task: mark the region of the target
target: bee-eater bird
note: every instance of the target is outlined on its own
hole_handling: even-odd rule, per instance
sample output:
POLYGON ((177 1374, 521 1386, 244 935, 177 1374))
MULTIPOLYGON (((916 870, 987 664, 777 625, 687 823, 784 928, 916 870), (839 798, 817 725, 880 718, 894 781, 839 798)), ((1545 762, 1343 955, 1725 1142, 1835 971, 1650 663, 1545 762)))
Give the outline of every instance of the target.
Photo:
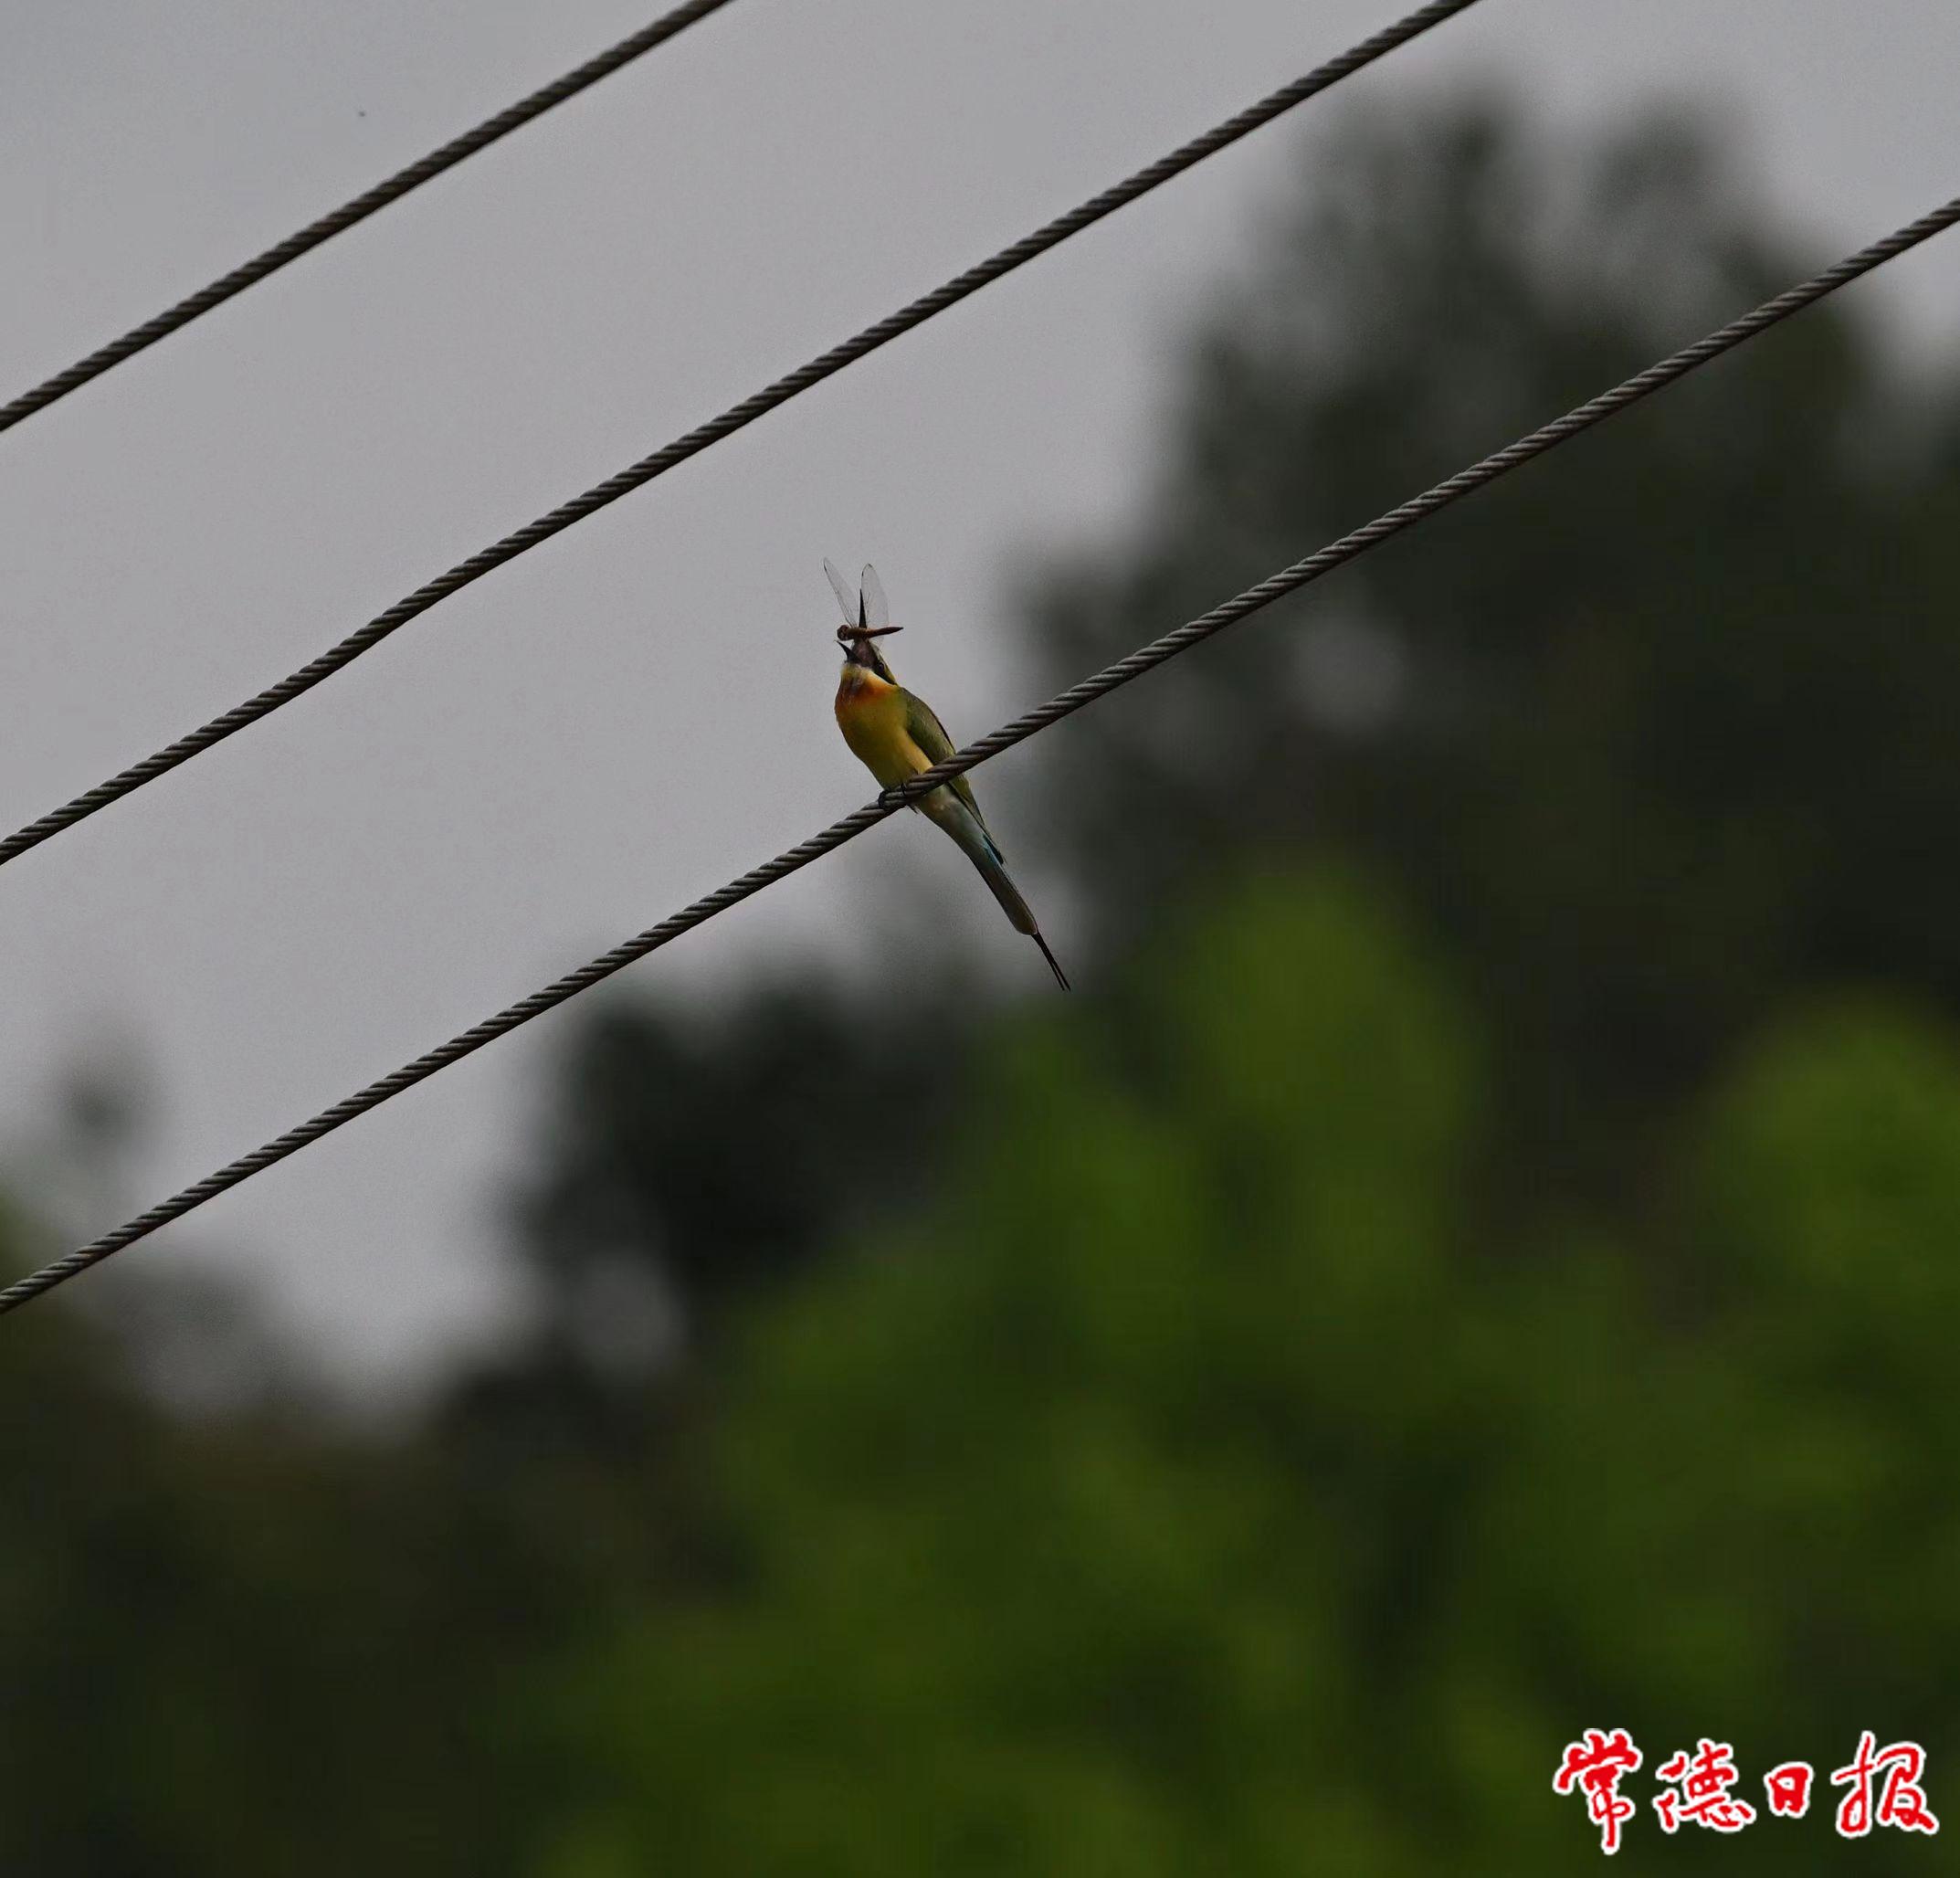
MULTIPOLYGON (((899 684, 874 641, 902 629, 889 624, 885 596, 874 567, 866 565, 855 597, 839 571, 827 559, 823 565, 845 617, 836 634, 846 656, 835 702, 835 714, 847 744, 885 789, 896 786, 954 754, 956 746, 929 705, 899 684)), ((981 815, 968 778, 963 774, 909 804, 945 831, 973 862, 1017 932, 1033 938, 1063 989, 1070 986, 1031 911, 1007 874, 1002 856, 981 815)))

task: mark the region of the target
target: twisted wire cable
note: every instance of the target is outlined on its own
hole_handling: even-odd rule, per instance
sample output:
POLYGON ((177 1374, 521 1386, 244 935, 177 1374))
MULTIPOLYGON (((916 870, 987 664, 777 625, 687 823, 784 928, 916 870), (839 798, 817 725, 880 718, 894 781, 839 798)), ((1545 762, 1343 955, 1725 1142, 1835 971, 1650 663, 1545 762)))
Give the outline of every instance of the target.
POLYGON ((283 680, 1 840, 1 866, 294 700, 385 640, 402 626, 485 575, 597 512, 1151 191, 1438 24, 1467 9, 1476 0, 1433 1, 901 309, 681 437, 467 559, 417 589, 283 680))
POLYGON ((702 923, 845 844, 916 797, 1089 704, 1660 390, 1960 220, 1958 198, 1770 301, 1124 658, 795 846, 177 1193, 118 1228, 0 1291, 0 1314, 13 1311, 497 1039, 542 1015, 702 923))
POLYGON ((427 154, 1 406, 0 432, 4 432, 228 301, 236 295, 676 36, 690 26, 730 4, 732 0, 690 0, 427 154))

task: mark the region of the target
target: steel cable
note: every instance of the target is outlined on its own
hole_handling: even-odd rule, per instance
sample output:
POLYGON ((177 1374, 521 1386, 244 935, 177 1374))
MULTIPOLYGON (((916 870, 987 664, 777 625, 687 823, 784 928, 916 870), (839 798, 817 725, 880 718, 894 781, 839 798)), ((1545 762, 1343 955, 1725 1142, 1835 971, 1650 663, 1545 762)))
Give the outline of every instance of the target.
POLYGON ((465 560, 409 595, 283 680, 0 840, 1 866, 291 702, 385 640, 402 626, 485 575, 597 512, 906 332, 1473 4, 1477 0, 1431 0, 1429 4, 1249 108, 745 399, 725 412, 465 560))
POLYGON ((731 4, 731 0, 689 0, 660 18, 410 164, 0 407, 0 432, 4 432, 211 311, 253 285, 683 31, 686 27, 731 4))
POLYGON ((841 846, 923 793, 1112 691, 1684 376, 1818 300, 1960 221, 1958 198, 1752 311, 1124 658, 781 854, 202 1179, 111 1231, 0 1291, 0 1314, 13 1311, 448 1066, 582 992, 714 916, 841 846))

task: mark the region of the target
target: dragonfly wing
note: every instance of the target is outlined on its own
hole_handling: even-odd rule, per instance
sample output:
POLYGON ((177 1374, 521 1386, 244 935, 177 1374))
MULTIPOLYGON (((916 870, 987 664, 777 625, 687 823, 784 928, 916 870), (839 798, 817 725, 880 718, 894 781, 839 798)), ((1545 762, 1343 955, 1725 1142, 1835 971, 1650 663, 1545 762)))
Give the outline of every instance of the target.
POLYGON ((890 624, 889 608, 882 585, 874 567, 868 564, 862 570, 860 590, 864 609, 866 625, 873 628, 882 628, 890 624))
POLYGON ((825 572, 841 609, 844 623, 855 627, 859 622, 859 599, 837 566, 827 556, 823 563, 825 572))

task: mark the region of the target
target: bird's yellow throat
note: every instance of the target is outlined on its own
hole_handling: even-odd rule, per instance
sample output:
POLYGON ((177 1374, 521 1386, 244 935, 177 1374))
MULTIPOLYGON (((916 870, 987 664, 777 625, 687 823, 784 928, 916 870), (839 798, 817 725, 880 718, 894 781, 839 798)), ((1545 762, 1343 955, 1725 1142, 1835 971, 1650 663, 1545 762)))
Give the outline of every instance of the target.
POLYGON ((836 717, 848 744, 884 786, 889 787, 931 765, 907 732, 905 695, 900 688, 863 667, 848 663, 841 676, 835 703, 836 717))

